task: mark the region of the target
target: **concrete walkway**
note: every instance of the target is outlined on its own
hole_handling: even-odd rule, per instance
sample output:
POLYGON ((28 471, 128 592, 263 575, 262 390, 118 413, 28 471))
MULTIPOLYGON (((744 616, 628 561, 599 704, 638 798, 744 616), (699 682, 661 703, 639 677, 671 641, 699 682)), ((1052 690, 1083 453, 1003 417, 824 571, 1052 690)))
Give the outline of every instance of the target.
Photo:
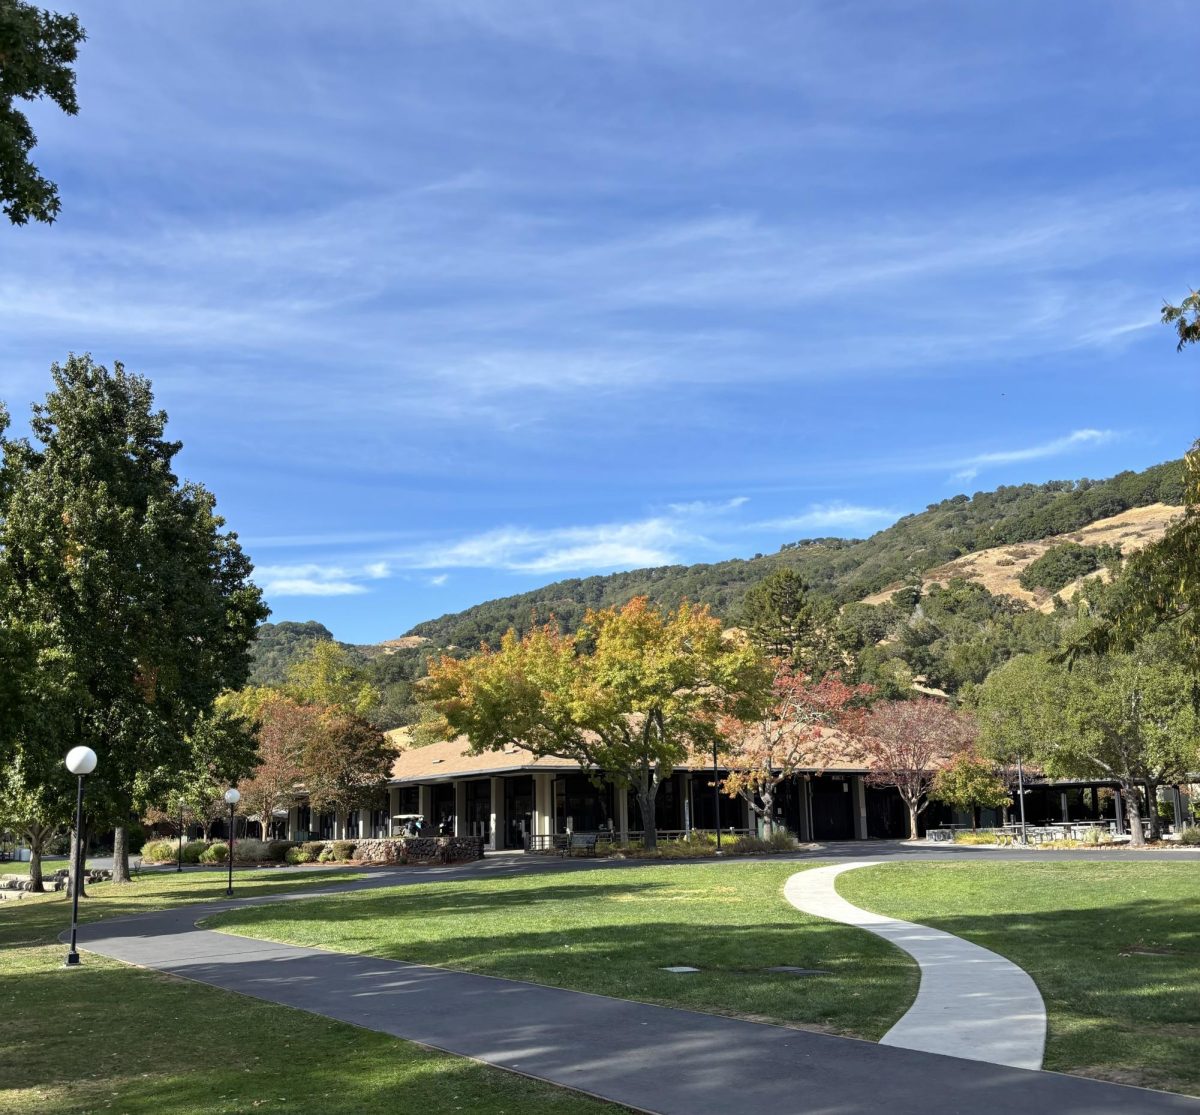
MULTIPOLYGON (((1029 1071, 880 1044, 424 966, 261 941, 197 928, 195 921, 226 909, 305 897, 293 894, 216 903, 81 925, 80 947, 117 959, 386 1033, 661 1115, 718 1115, 759 1110, 778 1115, 872 1115, 885 1107, 890 1115, 926 1115, 933 1109, 950 1113, 1090 1115, 1200 1115, 1200 1100, 1051 1073, 1029 1071)), ((338 887, 321 887, 324 893, 420 883, 436 876, 491 873, 485 862, 476 869, 393 870, 338 887)), ((527 873, 507 863, 502 872, 527 873)), ((558 869, 539 865, 537 874, 558 869)))
POLYGON ((1047 1020, 1043 1000, 1033 980, 1025 971, 1002 956, 946 932, 873 913, 852 905, 835 891, 836 878, 846 871, 877 865, 877 861, 860 861, 802 871, 788 878, 783 894, 801 912, 859 927, 884 938, 913 957, 920 967, 920 988, 911 1009, 880 1039, 882 1044, 1027 1069, 1040 1069, 1043 1060, 1047 1020))

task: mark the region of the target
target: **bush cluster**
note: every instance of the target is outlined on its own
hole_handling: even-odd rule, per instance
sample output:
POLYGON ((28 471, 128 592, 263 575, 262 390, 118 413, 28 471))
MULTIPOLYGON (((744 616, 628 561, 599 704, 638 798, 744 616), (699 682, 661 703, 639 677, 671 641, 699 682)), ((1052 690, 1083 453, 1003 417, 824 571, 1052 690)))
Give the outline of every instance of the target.
POLYGON ((225 863, 228 856, 228 844, 222 841, 217 841, 209 845, 199 856, 199 862, 206 864, 225 863))
POLYGON ((765 837, 746 835, 737 837, 730 848, 731 854, 774 854, 795 851, 800 847, 795 837, 785 829, 774 828, 769 836, 765 837))
POLYGON ((1019 584, 1029 592, 1041 588, 1055 593, 1077 579, 1105 567, 1119 564, 1121 556, 1119 549, 1109 545, 1089 546, 1071 542, 1065 542, 1050 548, 1021 572, 1018 578, 1019 584))
POLYGON ((347 861, 353 858, 356 847, 356 843, 352 841, 335 841, 332 845, 333 860, 342 861, 347 861))
POLYGON ((142 846, 141 855, 144 862, 155 863, 165 863, 176 859, 178 851, 178 842, 167 838, 149 840, 142 846))
POLYGON ((1193 825, 1183 830, 1180 835, 1180 843, 1184 845, 1193 846, 1200 845, 1200 827, 1193 825))

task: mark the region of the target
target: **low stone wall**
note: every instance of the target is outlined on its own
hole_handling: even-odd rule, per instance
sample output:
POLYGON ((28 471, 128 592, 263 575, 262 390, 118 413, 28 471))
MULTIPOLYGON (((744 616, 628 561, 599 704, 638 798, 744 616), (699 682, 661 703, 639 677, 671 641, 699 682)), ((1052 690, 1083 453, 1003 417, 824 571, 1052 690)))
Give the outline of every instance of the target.
POLYGON ((480 859, 483 855, 483 840, 478 837, 407 837, 358 840, 353 859, 365 863, 396 864, 408 862, 452 862, 480 859))

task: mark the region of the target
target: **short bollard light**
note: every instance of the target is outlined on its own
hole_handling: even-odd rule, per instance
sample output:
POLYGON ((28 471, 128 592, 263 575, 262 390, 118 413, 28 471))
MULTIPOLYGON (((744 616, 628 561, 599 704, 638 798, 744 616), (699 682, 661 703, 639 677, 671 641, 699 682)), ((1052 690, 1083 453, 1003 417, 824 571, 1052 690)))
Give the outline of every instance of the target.
POLYGON ((234 833, 235 813, 235 807, 241 796, 239 791, 235 788, 229 788, 224 795, 224 799, 229 805, 230 814, 229 821, 229 832, 227 862, 228 870, 227 896, 233 896, 232 880, 233 876, 234 848, 235 837, 234 833))
POLYGON ((80 964, 76 944, 77 936, 78 900, 82 883, 81 879, 85 860, 82 835, 82 809, 85 777, 96 769, 97 757, 94 751, 84 746, 78 746, 69 751, 64 762, 69 772, 77 777, 77 797, 75 823, 75 855, 72 867, 72 909, 70 942, 69 951, 65 962, 68 967, 80 964))

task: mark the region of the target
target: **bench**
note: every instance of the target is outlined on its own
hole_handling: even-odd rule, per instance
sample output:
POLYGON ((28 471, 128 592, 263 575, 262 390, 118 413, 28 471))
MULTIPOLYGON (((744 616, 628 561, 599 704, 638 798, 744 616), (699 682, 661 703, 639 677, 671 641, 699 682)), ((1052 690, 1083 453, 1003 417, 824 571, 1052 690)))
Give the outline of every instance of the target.
POLYGON ((572 834, 568 837, 562 837, 561 841, 556 839, 556 848, 561 856, 565 857, 573 855, 580 849, 584 854, 595 856, 598 836, 594 834, 572 834))

